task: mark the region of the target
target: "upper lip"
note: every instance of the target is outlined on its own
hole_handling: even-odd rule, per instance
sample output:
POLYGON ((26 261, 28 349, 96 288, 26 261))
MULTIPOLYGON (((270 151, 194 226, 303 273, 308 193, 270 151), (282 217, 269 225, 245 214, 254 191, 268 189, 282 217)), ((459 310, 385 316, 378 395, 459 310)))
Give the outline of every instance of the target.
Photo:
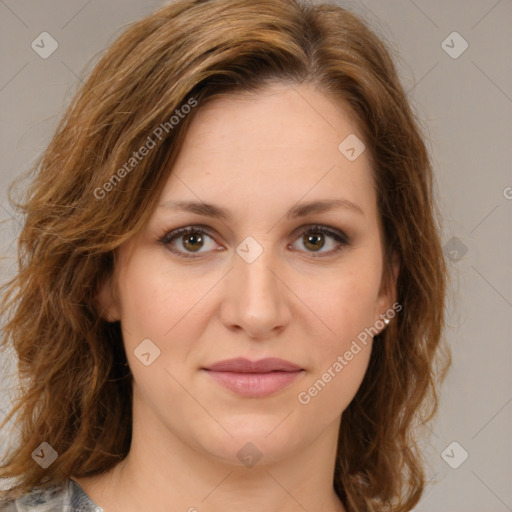
POLYGON ((278 358, 267 358, 256 361, 252 361, 244 358, 234 358, 220 361, 204 368, 204 369, 213 371, 222 372, 251 373, 267 373, 273 371, 279 371, 290 372, 301 371, 300 367, 288 361, 278 358))

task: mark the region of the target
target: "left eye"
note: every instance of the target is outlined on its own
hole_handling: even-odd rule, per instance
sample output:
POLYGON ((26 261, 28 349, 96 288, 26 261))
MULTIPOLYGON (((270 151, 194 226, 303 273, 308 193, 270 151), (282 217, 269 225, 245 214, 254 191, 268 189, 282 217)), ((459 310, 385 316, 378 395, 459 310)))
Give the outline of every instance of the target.
MULTIPOLYGON (((323 254, 331 254, 337 252, 345 246, 349 245, 349 241, 347 236, 337 230, 333 230, 325 226, 317 225, 319 226, 312 226, 302 231, 300 236, 296 241, 302 241, 303 245, 308 249, 308 252, 323 254), (331 245, 332 249, 324 251, 319 251, 327 245, 331 245), (326 242, 326 239, 330 239, 330 244, 326 242)), ((313 255, 314 258, 319 256, 313 255)))
MULTIPOLYGON (((194 253, 202 253, 214 250, 216 245, 208 230, 199 226, 190 226, 174 230, 165 235, 159 242, 168 247, 170 251, 183 257, 190 258, 195 258, 194 253), (211 241, 211 247, 206 243, 209 238, 211 241)), ((301 241, 306 248, 306 252, 323 254, 331 254, 336 252, 349 244, 348 237, 338 230, 334 230, 322 225, 312 226, 302 230, 295 243, 301 241), (331 249, 320 251, 330 245, 331 249)), ((313 257, 317 257, 313 253, 313 257)))

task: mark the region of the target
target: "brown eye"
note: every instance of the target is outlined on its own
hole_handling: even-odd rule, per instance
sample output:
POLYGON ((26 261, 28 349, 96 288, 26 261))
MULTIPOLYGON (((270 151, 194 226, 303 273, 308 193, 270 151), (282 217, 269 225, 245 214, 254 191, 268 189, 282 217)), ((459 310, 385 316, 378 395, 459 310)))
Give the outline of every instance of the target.
POLYGON ((182 235, 182 244, 185 249, 195 252, 202 248, 204 244, 204 239, 202 234, 197 232, 185 235, 182 235))
POLYGON ((304 237, 304 244, 307 248, 311 250, 316 251, 320 249, 325 245, 325 241, 323 233, 307 233, 303 235, 304 237))
POLYGON ((321 225, 314 225, 308 227, 302 231, 301 235, 298 240, 305 249, 305 251, 314 257, 320 257, 333 255, 344 247, 350 245, 349 238, 342 232, 336 229, 321 225), (328 250, 321 250, 325 248, 328 250))
POLYGON ((181 256, 191 258, 197 257, 204 253, 210 252, 219 247, 214 242, 212 236, 207 232, 205 228, 192 226, 180 228, 170 232, 160 239, 160 243, 167 247, 170 251, 181 256))

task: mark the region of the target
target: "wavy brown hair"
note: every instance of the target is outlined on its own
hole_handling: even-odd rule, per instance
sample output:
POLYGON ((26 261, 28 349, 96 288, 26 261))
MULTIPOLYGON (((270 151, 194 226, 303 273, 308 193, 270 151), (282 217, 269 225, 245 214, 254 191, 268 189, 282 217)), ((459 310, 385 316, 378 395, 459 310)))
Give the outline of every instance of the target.
POLYGON ((32 489, 63 483, 72 474, 80 477, 103 473, 124 458, 131 447, 132 377, 127 366, 120 324, 105 321, 95 299, 101 284, 113 272, 116 250, 145 227, 195 114, 206 101, 235 92, 258 92, 272 82, 314 85, 318 90, 348 107, 363 136, 370 155, 387 258, 386 275, 390 276, 392 252, 399 254, 400 270, 397 282, 397 299, 403 308, 389 327, 376 337, 365 379, 342 417, 333 486, 348 511, 410 511, 419 500, 425 485, 423 462, 412 431, 429 421, 437 409, 436 387, 449 366, 450 354, 443 341, 445 288, 447 283, 431 165, 419 123, 408 102, 386 44, 359 17, 334 4, 313 5, 297 0, 178 0, 130 26, 102 56, 68 108, 48 148, 31 171, 34 175, 22 201, 12 202, 25 217, 18 245, 18 272, 3 288, 1 311, 5 321, 1 348, 13 347, 19 361, 20 391, 1 427, 15 416, 20 438, 0 465, 0 477, 14 479, 15 484, 1 494, 5 498, 18 496, 32 489), (153 130, 193 98, 198 106, 163 136, 159 144, 102 198, 97 193, 142 145, 153 130), (46 470, 35 463, 30 454, 45 440, 60 454, 46 470))

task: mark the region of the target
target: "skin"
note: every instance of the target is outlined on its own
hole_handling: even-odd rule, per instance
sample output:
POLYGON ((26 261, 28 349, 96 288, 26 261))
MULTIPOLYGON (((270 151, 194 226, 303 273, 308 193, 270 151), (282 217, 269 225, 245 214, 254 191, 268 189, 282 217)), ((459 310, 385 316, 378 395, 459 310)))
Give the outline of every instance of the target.
POLYGON ((104 284, 99 299, 108 320, 122 322, 127 358, 134 377, 133 440, 128 457, 110 471, 96 477, 74 478, 104 511, 176 510, 264 512, 317 510, 344 511, 332 487, 337 440, 342 415, 363 380, 371 352, 372 340, 305 406, 296 398, 326 372, 366 327, 373 326, 395 301, 396 265, 393 283, 383 280, 383 247, 375 194, 367 151, 351 162, 337 148, 350 133, 363 138, 343 107, 309 85, 272 85, 254 96, 238 95, 218 99, 201 107, 192 123, 183 148, 158 201, 196 200, 227 208, 233 217, 227 221, 159 206, 142 233, 121 248, 112 281, 104 284), (216 383, 201 367, 236 356, 254 360, 279 356, 305 369, 288 387, 264 398, 244 398, 216 383), (296 204, 323 199, 345 199, 360 206, 362 213, 344 207, 289 220, 284 214, 296 204), (310 243, 302 228, 318 223, 346 233, 351 244, 343 246, 326 234, 310 243), (176 228, 200 225, 211 228, 200 243, 186 235, 165 246, 158 239, 176 228), (253 263, 246 262, 235 250, 248 235, 254 238, 264 251, 253 263), (147 367, 133 354, 143 339, 151 339, 161 354, 147 367), (263 456, 252 468, 246 467, 236 454, 249 441, 263 456), (196 256, 191 260, 170 251, 170 246, 181 253, 196 256))

